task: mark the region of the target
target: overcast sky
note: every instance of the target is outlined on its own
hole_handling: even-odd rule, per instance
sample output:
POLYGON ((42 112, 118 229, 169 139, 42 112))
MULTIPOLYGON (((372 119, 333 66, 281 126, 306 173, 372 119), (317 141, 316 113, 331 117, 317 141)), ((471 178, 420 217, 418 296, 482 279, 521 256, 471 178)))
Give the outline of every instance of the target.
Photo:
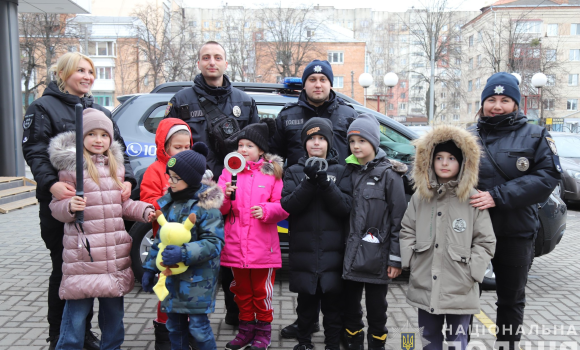
MULTIPOLYGON (((403 1, 391 0, 370 0, 359 2, 348 0, 311 0, 310 4, 324 6, 333 6, 336 8, 349 9, 356 8, 371 8, 375 10, 403 12, 412 6, 419 8, 423 7, 428 1, 422 0, 407 0, 403 1)), ((305 1, 295 0, 230 0, 224 1, 220 0, 203 2, 198 0, 184 0, 184 5, 190 7, 213 8, 224 6, 226 3, 231 6, 240 6, 255 7, 250 4, 264 4, 272 6, 276 6, 281 3, 285 7, 296 6, 296 4, 305 3, 305 1)), ((461 10, 478 10, 487 4, 494 2, 489 0, 448 0, 451 8, 461 10)))

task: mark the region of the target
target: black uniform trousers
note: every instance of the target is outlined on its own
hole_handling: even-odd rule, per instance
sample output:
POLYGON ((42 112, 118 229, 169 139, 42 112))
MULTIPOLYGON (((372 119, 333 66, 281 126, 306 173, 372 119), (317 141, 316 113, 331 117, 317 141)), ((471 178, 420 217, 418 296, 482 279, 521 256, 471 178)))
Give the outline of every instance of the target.
POLYGON ((377 284, 351 281, 346 279, 344 294, 345 301, 344 314, 344 324, 345 328, 353 332, 364 328, 364 324, 362 320, 363 314, 361 302, 362 300, 363 287, 365 291, 366 307, 368 327, 368 334, 381 336, 388 332, 386 327, 387 319, 387 311, 388 303, 386 298, 388 290, 388 284, 377 284))
POLYGON ((340 333, 342 326, 341 312, 343 307, 342 297, 342 293, 323 293, 320 286, 320 280, 319 278, 316 293, 313 295, 306 293, 298 293, 296 313, 297 311, 298 338, 299 344, 311 344, 311 336, 314 330, 314 324, 318 321, 320 310, 323 312, 323 323, 326 348, 336 349, 340 349, 340 333))
MULTIPOLYGON (((39 212, 41 232, 41 236, 44 241, 46 246, 50 251, 50 255, 52 263, 52 271, 49 278, 48 297, 48 312, 47 319, 49 323, 49 337, 59 336, 62 317, 66 301, 59 298, 59 290, 62 278, 64 224, 54 218, 49 207, 49 201, 39 201, 39 212)), ((86 319, 86 330, 91 330, 91 322, 93 315, 92 307, 86 319)))
POLYGON ((492 261, 496 282, 497 304, 497 317, 496 324, 498 328, 497 342, 509 342, 509 349, 514 350, 516 343, 521 339, 521 334, 517 334, 517 328, 523 324, 525 301, 525 288, 528 277, 528 272, 534 252, 534 237, 526 238, 497 237, 497 241, 495 255, 492 261))

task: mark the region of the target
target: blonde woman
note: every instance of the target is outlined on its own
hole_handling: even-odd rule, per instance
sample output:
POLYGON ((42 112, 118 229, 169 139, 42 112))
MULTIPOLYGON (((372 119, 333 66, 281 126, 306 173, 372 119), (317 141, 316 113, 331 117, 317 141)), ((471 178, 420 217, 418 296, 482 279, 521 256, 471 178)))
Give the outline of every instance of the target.
MULTIPOLYGON (((64 224, 53 218, 49 206, 53 197, 58 200, 75 196, 75 189, 72 185, 59 181, 57 171, 50 162, 48 151, 49 142, 55 136, 63 132, 75 130, 75 104, 80 103, 86 108, 94 108, 102 111, 110 118, 111 112, 95 103, 90 91, 96 75, 94 64, 90 58, 79 53, 69 52, 60 57, 51 70, 56 80, 49 83, 42 96, 33 102, 26 112, 23 122, 23 134, 22 145, 24 157, 32 172, 37 185, 36 193, 40 206, 39 214, 40 218, 41 236, 50 252, 52 263, 52 272, 49 279, 48 298, 48 307, 49 337, 46 341, 50 343, 49 349, 53 350, 57 344, 65 301, 59 298, 58 292, 62 277, 62 263, 64 224)), ((124 155, 125 178, 122 194, 124 200, 129 198, 132 189, 136 184, 128 158, 124 155)), ((84 348, 88 350, 99 350, 99 340, 90 330, 92 312, 87 316, 84 348)), ((125 144, 114 123, 114 139, 120 143, 124 153, 125 144)))

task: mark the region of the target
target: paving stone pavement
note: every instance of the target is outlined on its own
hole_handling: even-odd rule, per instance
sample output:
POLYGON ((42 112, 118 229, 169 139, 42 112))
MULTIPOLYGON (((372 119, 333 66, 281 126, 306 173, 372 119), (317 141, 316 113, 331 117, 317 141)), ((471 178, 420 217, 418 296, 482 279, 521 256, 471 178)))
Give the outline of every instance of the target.
MULTIPOLYGON (((48 279, 51 267, 48 252, 40 236, 38 206, 32 206, 0 216, 0 274, 4 276, 0 282, 0 349, 23 350, 47 349, 48 325, 46 320, 48 279)), ((580 254, 580 207, 570 209, 565 237, 553 252, 546 256, 535 259, 527 288, 527 304, 525 322, 527 334, 530 327, 538 324, 539 334, 527 335, 523 339, 533 341, 534 350, 540 341, 550 342, 580 341, 580 264, 577 258, 580 254), (542 334, 542 327, 552 330, 557 326, 558 334, 542 334), (576 334, 567 334, 572 326, 576 334)), ((125 297, 125 340, 123 350, 154 349, 154 339, 152 323, 157 302, 155 295, 143 293, 138 283, 134 290, 125 297)), ((285 340, 280 337, 280 329, 293 322, 295 318, 296 294, 289 292, 287 273, 284 269, 277 276, 273 301, 275 316, 273 323, 272 349, 291 349, 296 343, 292 340, 285 340)), ((403 327, 408 323, 417 326, 417 311, 405 302, 406 281, 391 285, 388 297, 388 327, 403 327)), ((216 312, 209 317, 217 340, 218 349, 222 349, 235 336, 235 329, 222 322, 226 312, 221 290, 217 297, 216 312)), ((495 320, 495 293, 485 291, 481 299, 483 311, 491 320, 495 320)), ((495 338, 487 332, 472 338, 484 343, 489 350, 495 338)), ((317 349, 324 349, 323 332, 318 332, 312 338, 317 349)), ((96 312, 92 329, 99 333, 96 312)), ((484 326, 477 318, 473 323, 480 329, 484 326)), ((550 348, 560 349, 559 342, 556 346, 550 348)))

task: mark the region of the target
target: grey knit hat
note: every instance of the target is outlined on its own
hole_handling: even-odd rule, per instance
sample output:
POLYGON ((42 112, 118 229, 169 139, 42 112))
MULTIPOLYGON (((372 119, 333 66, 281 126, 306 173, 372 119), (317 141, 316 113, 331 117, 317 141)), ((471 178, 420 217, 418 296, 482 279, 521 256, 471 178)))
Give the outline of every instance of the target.
POLYGON ((357 135, 365 139, 373 145, 376 154, 378 150, 380 143, 380 125, 376 118, 369 114, 361 114, 353 121, 348 129, 347 136, 349 138, 354 135, 357 135))

